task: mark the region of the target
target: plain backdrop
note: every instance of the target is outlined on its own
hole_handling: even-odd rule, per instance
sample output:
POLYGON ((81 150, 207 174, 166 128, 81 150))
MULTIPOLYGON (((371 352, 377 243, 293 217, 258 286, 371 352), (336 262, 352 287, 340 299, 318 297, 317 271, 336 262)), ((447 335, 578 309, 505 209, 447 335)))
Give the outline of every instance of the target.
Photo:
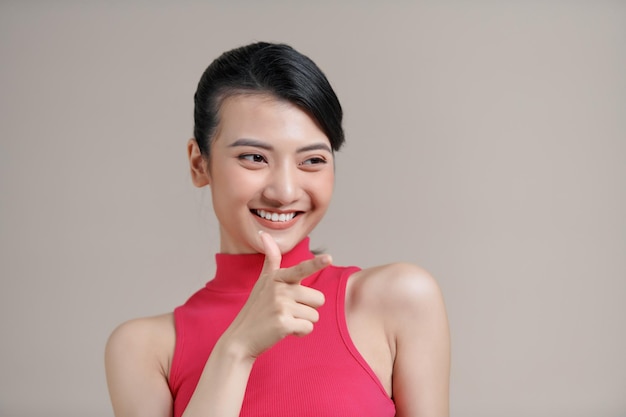
POLYGON ((0 417, 111 416, 103 365, 103 348, 110 331, 127 319, 170 311, 213 276, 218 235, 208 192, 191 186, 184 147, 192 132, 193 93, 202 71, 222 51, 257 40, 287 42, 315 60, 326 73, 344 106, 347 145, 337 157, 336 194, 327 217, 312 236, 312 245, 331 252, 337 264, 367 266, 395 261, 420 263, 438 279, 445 295, 452 333, 451 415, 481 417, 521 416, 624 417, 626 408, 626 1, 434 1, 258 2, 238 0, 229 2, 103 1, 2 1, 0 7, 0 417))

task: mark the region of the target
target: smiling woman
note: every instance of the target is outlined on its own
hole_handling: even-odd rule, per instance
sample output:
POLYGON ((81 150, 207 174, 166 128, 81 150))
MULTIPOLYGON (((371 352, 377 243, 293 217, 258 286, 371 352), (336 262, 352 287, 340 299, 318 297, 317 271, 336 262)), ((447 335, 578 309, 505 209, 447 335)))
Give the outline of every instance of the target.
POLYGON ((269 231, 283 253, 288 252, 319 223, 329 205, 334 181, 333 155, 329 140, 310 116, 295 105, 265 93, 233 95, 223 100, 220 108, 221 124, 212 141, 209 162, 201 153, 197 140, 191 139, 188 144, 193 180, 196 186, 210 185, 214 210, 219 221, 222 253, 253 253, 264 252, 258 235, 259 230, 269 231))
POLYGON ((192 181, 197 187, 210 187, 214 210, 220 225, 220 252, 216 256, 216 276, 172 313, 125 322, 114 331, 106 346, 106 371, 115 416, 395 416, 448 416, 449 337, 446 313, 440 291, 432 276, 413 264, 393 264, 367 269, 334 266, 329 255, 314 255, 309 249, 309 234, 324 216, 332 196, 334 179, 334 154, 344 142, 341 105, 325 76, 312 61, 287 45, 256 43, 227 52, 209 66, 200 80, 195 98, 195 135, 187 144, 192 181))

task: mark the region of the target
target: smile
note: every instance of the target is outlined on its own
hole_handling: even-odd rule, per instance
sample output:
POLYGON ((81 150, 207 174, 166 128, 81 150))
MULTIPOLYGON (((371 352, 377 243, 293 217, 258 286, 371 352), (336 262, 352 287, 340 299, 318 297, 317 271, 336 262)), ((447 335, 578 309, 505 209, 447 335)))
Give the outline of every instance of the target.
POLYGON ((258 216, 267 220, 274 222, 286 222, 292 220, 297 214, 297 212, 282 213, 270 212, 269 211, 253 209, 252 212, 258 216))

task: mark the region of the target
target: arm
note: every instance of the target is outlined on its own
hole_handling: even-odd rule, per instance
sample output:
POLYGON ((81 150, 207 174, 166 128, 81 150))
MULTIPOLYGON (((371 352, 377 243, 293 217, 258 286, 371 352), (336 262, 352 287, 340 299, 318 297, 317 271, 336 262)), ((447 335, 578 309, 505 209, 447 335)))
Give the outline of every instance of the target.
POLYGON ((172 417, 172 400, 167 381, 167 376, 169 369, 166 351, 173 352, 175 340, 173 319, 172 314, 162 316, 133 320, 120 325, 111 335, 107 343, 105 353, 105 365, 108 386, 115 417, 172 417))
POLYGON ((261 274, 246 303, 233 322, 218 341, 207 362, 195 391, 184 413, 184 417, 214 416, 219 417, 235 417, 239 416, 249 376, 256 357, 288 335, 305 336, 313 330, 313 324, 318 321, 319 315, 316 309, 324 303, 323 294, 316 290, 300 285, 301 280, 330 264, 331 260, 329 256, 323 255, 301 263, 291 268, 280 269, 281 256, 280 249, 268 233, 261 233, 260 237, 265 251, 265 262, 261 274))
POLYGON ((389 306, 388 325, 395 336, 396 353, 393 371, 393 395, 397 410, 397 417, 447 417, 449 412, 450 337, 447 316, 441 292, 435 280, 426 272, 412 265, 406 264, 399 264, 390 283, 388 295, 389 306))
MULTIPOLYGON (((132 320, 121 325, 113 332, 108 341, 105 352, 105 365, 109 390, 115 417, 171 417, 173 413, 173 401, 168 383, 170 359, 167 352, 174 352, 175 336, 173 317, 169 313, 166 324, 165 316, 132 320), (172 337, 165 337, 169 333, 172 337)), ((254 360, 244 350, 229 342, 227 337, 222 337, 210 355, 193 396, 185 411, 184 416, 238 416, 240 411, 247 382, 254 360)))
MULTIPOLYGON (((261 237, 266 253, 263 269, 245 305, 218 341, 205 365, 199 381, 183 415, 187 417, 239 417, 249 376, 256 357, 287 335, 306 336, 320 317, 316 309, 324 303, 323 293, 300 285, 301 280, 330 264, 330 256, 322 255, 285 270, 280 268, 281 255, 278 247, 269 234, 263 233, 261 237)), ((116 329, 109 340, 106 351, 106 366, 109 389, 116 417, 172 417, 173 402, 167 381, 170 358, 175 346, 175 331, 171 313, 169 327, 163 324, 156 326, 154 318, 131 321, 116 329), (163 343, 163 334, 171 334, 171 344, 163 343)))

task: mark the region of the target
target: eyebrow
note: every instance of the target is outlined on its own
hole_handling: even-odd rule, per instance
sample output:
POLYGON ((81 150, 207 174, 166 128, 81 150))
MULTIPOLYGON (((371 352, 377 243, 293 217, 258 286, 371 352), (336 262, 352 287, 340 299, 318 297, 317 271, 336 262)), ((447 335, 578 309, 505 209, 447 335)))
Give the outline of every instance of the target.
MULTIPOLYGON (((263 149, 270 151, 274 150, 273 146, 265 142, 259 140, 246 138, 240 138, 228 146, 231 147, 235 147, 246 146, 255 147, 263 149)), ((299 153, 317 150, 322 150, 327 152, 332 153, 331 149, 327 144, 323 143, 316 143, 308 145, 296 149, 296 152, 299 153)))

